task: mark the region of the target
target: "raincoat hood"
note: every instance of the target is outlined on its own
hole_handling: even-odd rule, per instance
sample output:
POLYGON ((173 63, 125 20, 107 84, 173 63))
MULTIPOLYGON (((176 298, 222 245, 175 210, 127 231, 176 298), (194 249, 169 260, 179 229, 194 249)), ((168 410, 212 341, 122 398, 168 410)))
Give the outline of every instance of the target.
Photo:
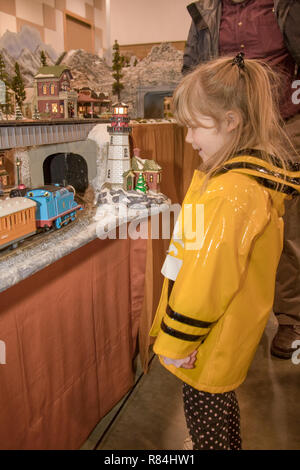
POLYGON ((300 163, 290 163, 285 170, 276 158, 272 158, 273 165, 261 158, 261 151, 252 149, 239 152, 236 156, 229 160, 221 167, 215 170, 212 177, 232 171, 249 176, 254 179, 262 186, 268 189, 274 206, 281 217, 284 213, 284 200, 293 197, 300 195, 300 163))

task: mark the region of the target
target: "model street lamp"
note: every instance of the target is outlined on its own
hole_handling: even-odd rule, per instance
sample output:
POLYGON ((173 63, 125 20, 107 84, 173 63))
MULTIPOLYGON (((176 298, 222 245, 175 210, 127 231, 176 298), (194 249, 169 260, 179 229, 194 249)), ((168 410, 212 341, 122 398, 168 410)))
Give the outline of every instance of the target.
POLYGON ((17 184, 19 187, 20 183, 20 172, 21 160, 17 157, 16 161, 17 173, 17 184))

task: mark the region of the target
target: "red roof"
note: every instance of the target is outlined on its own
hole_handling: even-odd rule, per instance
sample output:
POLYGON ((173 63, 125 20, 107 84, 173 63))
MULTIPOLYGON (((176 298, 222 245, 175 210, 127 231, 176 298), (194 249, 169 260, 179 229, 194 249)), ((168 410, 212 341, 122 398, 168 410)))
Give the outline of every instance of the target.
POLYGON ((101 103, 102 101, 101 99, 97 98, 93 98, 84 94, 79 93, 77 102, 94 102, 101 103))

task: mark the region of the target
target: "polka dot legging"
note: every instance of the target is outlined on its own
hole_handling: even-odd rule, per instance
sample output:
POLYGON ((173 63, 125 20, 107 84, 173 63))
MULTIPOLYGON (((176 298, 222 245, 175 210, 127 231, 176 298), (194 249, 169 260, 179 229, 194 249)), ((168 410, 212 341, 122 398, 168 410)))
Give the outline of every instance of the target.
POLYGON ((240 421, 240 415, 238 402, 234 391, 223 393, 215 394, 199 391, 192 387, 184 383, 183 388, 184 411, 188 429, 193 443, 193 450, 241 450, 240 421))

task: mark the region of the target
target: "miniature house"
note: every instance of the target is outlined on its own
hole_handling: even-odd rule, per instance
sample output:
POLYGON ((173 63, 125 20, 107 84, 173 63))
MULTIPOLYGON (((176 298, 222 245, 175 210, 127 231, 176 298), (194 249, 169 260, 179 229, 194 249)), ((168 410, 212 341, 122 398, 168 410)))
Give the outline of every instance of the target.
POLYGON ((103 93, 98 94, 88 87, 84 87, 79 90, 78 99, 78 113, 79 117, 89 118, 94 117, 100 117, 101 114, 108 112, 110 108, 111 102, 108 98, 108 96, 103 93))
POLYGON ((140 149, 135 148, 134 151, 134 156, 131 160, 131 167, 129 171, 123 173, 124 183, 124 189, 127 190, 134 189, 137 183, 140 174, 142 174, 148 189, 149 190, 156 193, 160 192, 160 185, 161 181, 162 169, 154 160, 142 159, 140 157, 140 149))
POLYGON ((61 65, 59 66, 47 66, 41 67, 35 77, 36 85, 37 102, 38 110, 41 116, 50 117, 51 119, 77 117, 77 93, 73 90, 71 90, 70 82, 72 78, 72 74, 68 67, 61 65))

